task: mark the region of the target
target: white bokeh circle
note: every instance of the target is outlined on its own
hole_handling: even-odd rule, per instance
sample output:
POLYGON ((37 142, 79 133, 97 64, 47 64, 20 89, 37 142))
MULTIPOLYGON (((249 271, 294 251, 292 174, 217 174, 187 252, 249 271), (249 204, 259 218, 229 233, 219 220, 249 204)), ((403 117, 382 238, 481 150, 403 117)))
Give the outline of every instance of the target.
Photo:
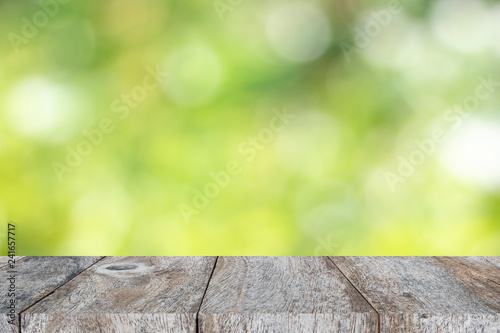
POLYGON ((326 50, 331 40, 331 28, 328 19, 321 9, 311 4, 304 2, 294 2, 281 5, 273 10, 267 19, 266 26, 267 37, 272 47, 278 55, 292 62, 305 62, 313 60, 322 55, 326 50))
POLYGON ((464 182, 475 185, 485 190, 500 191, 500 121, 489 121, 477 119, 467 119, 466 123, 454 133, 450 137, 446 143, 440 156, 440 160, 443 166, 454 176, 458 179, 464 182))
POLYGON ((11 130, 22 136, 42 141, 53 143, 65 142, 73 136, 77 130, 82 116, 81 102, 71 89, 61 84, 57 84, 46 78, 40 77, 30 77, 19 82, 11 89, 7 96, 4 116, 7 123, 11 130))

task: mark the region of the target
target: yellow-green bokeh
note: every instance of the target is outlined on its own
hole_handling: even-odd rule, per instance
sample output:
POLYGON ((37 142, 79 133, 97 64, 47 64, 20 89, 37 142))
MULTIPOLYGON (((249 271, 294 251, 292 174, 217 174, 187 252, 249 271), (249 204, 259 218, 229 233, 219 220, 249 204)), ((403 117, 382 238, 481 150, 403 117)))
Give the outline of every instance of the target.
POLYGON ((500 254, 500 94, 494 89, 461 119, 451 121, 445 114, 474 94, 482 78, 500 81, 500 5, 494 1, 337 1, 315 0, 283 1, 185 1, 175 0, 43 1, 2 1, 0 9, 0 127, 0 220, 4 222, 1 245, 6 238, 7 220, 16 225, 17 255, 478 255, 500 254), (233 159, 242 169, 210 202, 187 222, 179 209, 182 204, 193 206, 194 195, 213 181, 211 174, 222 172, 233 159), (409 159, 438 127, 446 136, 407 177, 392 187, 387 173, 397 176, 403 159, 409 159), (241 146, 268 128, 276 113, 286 110, 295 117, 251 158, 241 152, 241 146), (100 129, 103 119, 111 128, 70 171, 57 174, 54 163, 67 164, 68 151, 78 150, 88 133, 100 129), (166 72, 160 83, 125 111, 123 98, 140 88, 158 65, 166 72))

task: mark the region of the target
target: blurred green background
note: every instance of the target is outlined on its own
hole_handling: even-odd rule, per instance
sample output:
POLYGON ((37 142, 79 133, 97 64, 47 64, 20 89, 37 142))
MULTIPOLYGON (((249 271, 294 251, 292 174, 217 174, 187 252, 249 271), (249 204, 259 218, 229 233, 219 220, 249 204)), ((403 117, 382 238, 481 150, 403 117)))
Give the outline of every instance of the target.
POLYGON ((485 255, 500 255, 500 98, 494 82, 487 97, 473 99, 482 79, 500 81, 500 3, 492 1, 455 0, 423 1, 182 1, 138 0, 82 1, 11 1, 0 2, 0 27, 3 41, 0 45, 0 218, 3 222, 2 244, 6 238, 7 220, 16 225, 17 255, 485 255), (212 180, 211 173, 224 171, 229 161, 237 160, 242 170, 200 210, 192 201, 212 180), (257 151, 250 162, 240 148, 267 129, 277 110, 284 110, 296 117, 257 151), (445 140, 420 149, 418 142, 427 142, 436 128, 443 130, 445 140), (456 104, 471 102, 471 112, 449 113, 456 104), (185 219, 180 209, 187 205, 198 212, 185 219), (158 81, 149 73, 161 66, 164 76, 158 81), (81 153, 67 164, 68 152, 81 153))

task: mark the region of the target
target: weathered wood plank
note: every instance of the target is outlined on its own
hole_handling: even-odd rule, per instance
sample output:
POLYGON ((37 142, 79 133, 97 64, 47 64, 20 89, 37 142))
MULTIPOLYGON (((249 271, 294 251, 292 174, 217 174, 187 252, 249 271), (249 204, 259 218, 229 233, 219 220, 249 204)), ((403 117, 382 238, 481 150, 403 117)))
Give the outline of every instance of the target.
POLYGON ((0 299, 0 332, 19 332, 19 313, 35 303, 54 290, 81 272, 100 259, 102 257, 26 257, 16 263, 14 271, 17 273, 12 274, 8 265, 0 269, 0 289, 3 296, 0 299), (14 318, 10 317, 11 312, 9 307, 11 298, 8 294, 8 290, 11 289, 11 282, 15 282, 15 305, 14 318), (13 319, 15 319, 13 324, 8 322, 13 319), (14 274, 15 279, 11 279, 14 274))
POLYGON ((215 263, 216 257, 107 257, 22 314, 21 323, 23 332, 66 332, 70 333, 81 332, 195 332, 197 313, 215 263))
MULTIPOLYGON (((0 256, 0 268, 1 268, 8 265, 9 264, 9 260, 11 260, 11 258, 7 256, 0 256)), ((20 260, 26 256, 14 256, 15 263, 16 263, 20 260)))
POLYGON ((500 258, 496 257, 331 257, 332 260, 377 311, 380 315, 381 332, 440 332, 444 333, 487 332, 500 332, 500 258))
POLYGON ((376 312, 349 283, 327 257, 221 257, 218 261, 200 310, 199 321, 201 332, 377 332, 378 320, 376 312))

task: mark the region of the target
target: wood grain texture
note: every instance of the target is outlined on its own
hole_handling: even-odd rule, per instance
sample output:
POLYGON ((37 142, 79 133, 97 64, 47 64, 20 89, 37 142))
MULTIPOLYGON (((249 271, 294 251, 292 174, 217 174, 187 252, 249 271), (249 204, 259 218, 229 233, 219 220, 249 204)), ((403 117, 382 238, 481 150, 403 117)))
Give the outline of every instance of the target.
POLYGON ((377 332, 377 314, 336 268, 327 257, 221 257, 219 259, 200 310, 199 323, 201 332, 377 332))
POLYGON ((6 294, 11 282, 7 279, 12 275, 8 266, 1 268, 0 289, 2 293, 0 300, 0 332, 18 332, 19 328, 19 313, 35 303, 74 277, 100 259, 102 257, 26 257, 16 263, 15 268, 15 317, 16 315, 15 325, 8 323, 10 319, 8 306, 11 298, 6 294))
POLYGON ((380 314, 380 332, 415 332, 470 333, 474 332, 495 333, 500 332, 500 257, 332 257, 331 259, 380 314))
MULTIPOLYGON (((9 261, 11 258, 7 256, 0 256, 0 268, 4 268, 3 267, 8 265, 9 261)), ((15 263, 16 263, 20 260, 26 256, 14 256, 15 263)))
POLYGON ((162 332, 196 332, 196 317, 205 291, 216 260, 216 257, 107 257, 22 314, 22 332, 143 332, 147 333, 162 332))

